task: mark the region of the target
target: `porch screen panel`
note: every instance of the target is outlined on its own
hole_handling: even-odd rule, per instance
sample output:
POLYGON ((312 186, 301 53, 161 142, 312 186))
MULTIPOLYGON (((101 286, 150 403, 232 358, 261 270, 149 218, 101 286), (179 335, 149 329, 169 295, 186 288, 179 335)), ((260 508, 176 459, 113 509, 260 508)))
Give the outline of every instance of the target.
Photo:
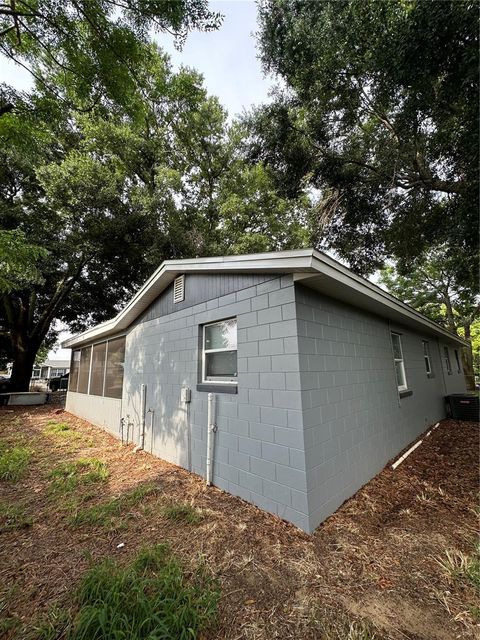
POLYGON ((72 352, 71 363, 69 377, 69 385, 68 387, 70 391, 76 392, 77 390, 78 379, 80 358, 80 351, 78 350, 72 352))
POLYGON ((80 356, 80 364, 78 378, 78 386, 77 391, 80 393, 88 393, 88 386, 90 365, 91 351, 91 346, 82 349, 80 356))
POLYGON ((93 346, 92 357, 92 363, 90 385, 90 389, 89 394, 94 395, 103 396, 105 366, 106 350, 106 342, 93 346))
POLYGON ((125 348, 125 337, 121 337, 113 340, 108 341, 107 358, 105 385, 105 390, 104 395, 108 397, 117 398, 121 399, 122 395, 125 348))

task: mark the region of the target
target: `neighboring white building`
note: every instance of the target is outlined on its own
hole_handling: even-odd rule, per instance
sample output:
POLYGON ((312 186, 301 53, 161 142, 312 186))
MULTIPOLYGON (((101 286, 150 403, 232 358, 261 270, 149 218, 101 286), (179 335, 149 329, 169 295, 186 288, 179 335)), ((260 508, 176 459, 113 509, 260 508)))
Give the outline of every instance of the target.
POLYGON ((69 372, 70 368, 70 362, 67 360, 47 360, 41 365, 35 365, 32 371, 32 380, 44 380, 61 376, 69 372))

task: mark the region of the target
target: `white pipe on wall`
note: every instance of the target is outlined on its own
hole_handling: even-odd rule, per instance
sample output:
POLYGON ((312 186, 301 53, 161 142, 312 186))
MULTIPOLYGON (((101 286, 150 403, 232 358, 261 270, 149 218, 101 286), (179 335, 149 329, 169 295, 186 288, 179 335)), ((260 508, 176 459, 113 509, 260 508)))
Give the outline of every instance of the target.
POLYGON ((207 416, 207 448, 206 471, 206 483, 209 487, 212 483, 213 473, 214 435, 216 431, 215 418, 215 405, 214 396, 212 393, 208 393, 207 416))
POLYGON ((145 442, 145 438, 146 408, 146 384, 141 384, 141 388, 140 390, 141 396, 140 400, 141 404, 140 410, 141 418, 140 428, 141 428, 140 440, 139 445, 142 450, 144 449, 145 442))

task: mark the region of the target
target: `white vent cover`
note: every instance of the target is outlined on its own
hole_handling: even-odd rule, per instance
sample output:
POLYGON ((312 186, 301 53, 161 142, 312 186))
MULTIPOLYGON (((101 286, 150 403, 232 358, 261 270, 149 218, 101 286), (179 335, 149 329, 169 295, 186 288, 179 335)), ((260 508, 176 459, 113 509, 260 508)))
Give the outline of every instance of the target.
POLYGON ((182 275, 175 278, 174 283, 174 303, 178 303, 184 300, 185 297, 184 292, 184 287, 185 277, 186 276, 182 275))

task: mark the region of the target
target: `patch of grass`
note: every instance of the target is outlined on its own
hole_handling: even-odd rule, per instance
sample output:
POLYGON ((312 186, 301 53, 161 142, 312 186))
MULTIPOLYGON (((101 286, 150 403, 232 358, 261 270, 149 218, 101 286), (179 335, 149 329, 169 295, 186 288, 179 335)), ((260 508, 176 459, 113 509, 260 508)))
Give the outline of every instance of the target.
POLYGON ((217 582, 211 576, 204 565, 200 564, 187 574, 166 545, 157 545, 141 550, 130 564, 122 566, 116 561, 108 559, 91 568, 84 577, 76 594, 74 605, 75 613, 55 609, 47 615, 35 629, 36 640, 52 640, 63 636, 71 640, 193 640, 214 626, 220 594, 217 582))
POLYGON ((49 420, 44 430, 44 432, 52 434, 60 434, 70 436, 74 433, 71 427, 68 423, 62 422, 57 422, 53 420, 49 420))
POLYGON ((82 526, 86 525, 112 528, 115 523, 115 519, 137 504, 144 498, 155 493, 157 489, 153 483, 148 483, 138 486, 126 493, 111 499, 107 502, 80 509, 70 518, 70 524, 77 526, 82 526))
POLYGON ((87 437, 75 430, 72 426, 65 422, 58 422, 54 420, 49 420, 46 425, 43 431, 44 434, 57 437, 63 440, 75 443, 78 447, 78 441, 80 441, 87 446, 93 446, 93 442, 92 438, 87 437))
POLYGON ((29 527, 32 525, 33 521, 31 517, 26 515, 23 507, 0 502, 0 532, 16 529, 20 529, 29 527))
POLYGON ((10 617, 0 617, 0 637, 1 637, 8 632, 16 628, 20 625, 20 621, 18 619, 8 616, 10 617))
POLYGON ((78 488, 78 487, 106 481, 109 475, 107 465, 99 460, 92 458, 82 458, 75 461, 62 463, 50 472, 49 477, 51 481, 50 487, 50 491, 54 493, 68 493, 78 488))
POLYGON ((107 560, 90 570, 83 580, 78 592, 79 611, 73 622, 70 636, 71 640, 111 640, 123 638, 134 640, 157 638, 168 640, 191 640, 214 623, 219 596, 219 592, 215 581, 211 578, 203 565, 198 566, 187 579, 179 562, 171 553, 166 545, 158 545, 141 551, 130 565, 121 568, 115 561, 107 560))
POLYGON ((478 544, 471 555, 470 555, 455 549, 450 549, 445 552, 445 557, 436 560, 442 568, 447 577, 453 580, 459 580, 468 582, 477 589, 480 590, 480 549, 478 544))
POLYGON ((0 444, 0 480, 13 481, 18 481, 23 475, 31 458, 32 452, 29 448, 19 445, 15 445, 10 447, 0 444))
POLYGON ((162 510, 163 515, 169 519, 176 521, 179 521, 190 524, 196 524, 202 520, 202 514, 196 508, 189 504, 185 503, 171 503, 171 504, 164 506, 162 510))

